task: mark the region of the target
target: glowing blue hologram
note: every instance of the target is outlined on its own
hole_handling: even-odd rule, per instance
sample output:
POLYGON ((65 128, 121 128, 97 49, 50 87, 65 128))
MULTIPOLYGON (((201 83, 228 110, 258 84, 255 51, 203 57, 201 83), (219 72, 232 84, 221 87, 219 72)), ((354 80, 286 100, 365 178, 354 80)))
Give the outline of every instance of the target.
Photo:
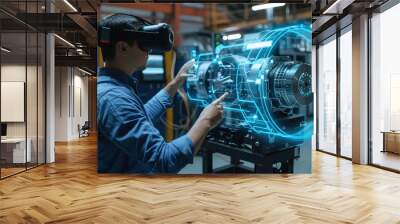
POLYGON ((196 56, 194 66, 190 71, 191 75, 188 79, 186 85, 189 101, 203 107, 207 105, 226 92, 230 93, 223 103, 226 113, 225 120, 222 125, 248 129, 254 132, 270 136, 277 136, 297 140, 307 139, 312 135, 313 127, 313 104, 313 94, 311 86, 311 30, 309 24, 301 24, 268 30, 251 35, 257 35, 258 39, 247 42, 231 44, 223 44, 216 46, 215 53, 201 53, 196 56))

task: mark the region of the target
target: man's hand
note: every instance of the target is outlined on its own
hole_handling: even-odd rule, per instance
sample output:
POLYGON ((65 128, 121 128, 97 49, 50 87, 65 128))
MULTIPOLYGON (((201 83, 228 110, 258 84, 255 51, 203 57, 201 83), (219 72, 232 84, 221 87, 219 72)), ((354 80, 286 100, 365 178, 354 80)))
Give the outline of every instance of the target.
POLYGON ((193 126, 189 131, 188 134, 192 140, 194 147, 194 154, 199 150, 202 143, 211 129, 218 125, 223 118, 224 110, 223 112, 223 107, 221 104, 224 99, 228 94, 227 92, 220 97, 214 101, 203 110, 193 126))
POLYGON ((174 97, 177 91, 184 83, 189 75, 188 74, 189 69, 192 67, 195 61, 192 59, 184 64, 181 68, 178 73, 175 77, 165 88, 165 89, 171 97, 174 97))
POLYGON ((189 75, 188 76, 188 71, 191 69, 195 62, 194 59, 192 59, 184 64, 181 68, 176 76, 172 82, 175 82, 177 86, 177 88, 180 88, 184 83, 189 75))
POLYGON ((222 102, 228 94, 229 93, 225 93, 217 99, 215 100, 202 111, 198 119, 201 122, 205 122, 210 130, 217 126, 222 119, 223 119, 223 115, 224 111, 223 109, 222 102))

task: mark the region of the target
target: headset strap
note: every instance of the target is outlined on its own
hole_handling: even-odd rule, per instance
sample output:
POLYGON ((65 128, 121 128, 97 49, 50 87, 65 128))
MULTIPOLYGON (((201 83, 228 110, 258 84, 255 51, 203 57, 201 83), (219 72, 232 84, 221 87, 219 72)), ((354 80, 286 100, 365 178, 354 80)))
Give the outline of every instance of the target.
MULTIPOLYGON (((98 36, 99 44, 102 45, 106 45, 111 43, 112 37, 116 37, 122 35, 128 35, 150 39, 156 39, 152 35, 151 36, 152 32, 140 31, 135 30, 125 29, 121 31, 113 31, 108 27, 99 27, 100 31, 99 33, 98 31, 98 36)), ((156 25, 153 23, 149 22, 149 21, 137 16, 129 14, 125 14, 131 16, 138 20, 138 22, 142 22, 145 26, 152 25, 156 25)), ((124 38, 116 38, 119 39, 124 40, 124 38)))

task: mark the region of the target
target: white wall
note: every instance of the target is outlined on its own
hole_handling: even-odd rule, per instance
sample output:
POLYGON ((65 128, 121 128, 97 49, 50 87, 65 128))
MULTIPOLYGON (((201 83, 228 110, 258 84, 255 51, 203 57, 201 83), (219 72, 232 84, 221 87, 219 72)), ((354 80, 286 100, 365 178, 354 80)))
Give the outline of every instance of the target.
POLYGON ((56 126, 55 141, 67 141, 79 138, 78 125, 83 125, 88 119, 88 78, 81 72, 78 69, 70 67, 56 67, 56 80, 55 87, 56 85, 55 98, 55 117, 56 121, 55 124, 56 126))
MULTIPOLYGON (((42 70, 41 66, 37 67, 31 65, 25 66, 25 63, 9 63, 1 65, 1 81, 8 82, 6 81, 15 82, 24 82, 26 85, 26 104, 22 108, 22 114, 26 112, 27 120, 22 122, 7 122, 7 137, 12 138, 24 138, 25 134, 30 141, 31 154, 33 162, 36 162, 36 158, 39 158, 40 163, 44 163, 44 123, 45 125, 44 116, 44 88, 43 90, 44 83, 42 70), (38 152, 40 156, 36 156, 38 152)), ((6 111, 12 108, 1 108, 2 111, 12 112, 13 111, 6 111)), ((7 96, 2 95, 2 98, 7 96)))
MULTIPOLYGON (((25 63, 24 65, 16 64, 9 64, 7 65, 2 65, 1 68, 1 80, 4 81, 17 81, 26 82, 25 77, 26 73, 25 69, 25 63)), ((7 123, 7 137, 25 137, 25 122, 9 122, 11 123, 7 123)), ((1 108, 1 110, 7 110, 7 108, 1 108)))
POLYGON ((77 129, 78 124, 83 125, 85 121, 88 121, 88 77, 86 76, 81 76, 84 74, 79 71, 75 69, 74 81, 73 86, 74 84, 74 93, 73 91, 74 96, 72 96, 74 100, 74 108, 72 108, 72 115, 73 119, 71 121, 71 125, 72 129, 71 131, 71 135, 75 138, 79 137, 78 128, 77 129), (75 73, 78 71, 78 75, 75 73))
MULTIPOLYGON (((36 86, 36 80, 31 80, 30 75, 36 75, 36 67, 30 66, 25 67, 25 64, 21 65, 22 64, 5 64, 1 66, 1 81, 7 82, 8 81, 15 82, 13 81, 22 82, 26 82, 25 78, 26 74, 26 68, 28 73, 29 85, 33 85, 36 86)), ((32 111, 36 111, 36 88, 27 88, 27 106, 30 106, 31 108, 27 109, 29 113, 27 113, 27 118, 29 123, 28 128, 29 130, 32 126, 36 131, 36 121, 37 117, 36 113, 32 113, 32 111), (34 107, 34 110, 31 109, 34 107), (31 103, 34 102, 34 104, 31 103)), ((25 122, 7 122, 7 137, 25 137, 25 122)), ((6 110, 9 108, 1 108, 1 110, 6 110)), ((30 133, 28 129, 28 136, 28 138, 30 133)))
POLYGON ((68 118, 69 114, 68 113, 68 99, 69 101, 68 90, 69 83, 68 68, 66 67, 56 67, 55 70, 55 141, 68 141, 68 118))

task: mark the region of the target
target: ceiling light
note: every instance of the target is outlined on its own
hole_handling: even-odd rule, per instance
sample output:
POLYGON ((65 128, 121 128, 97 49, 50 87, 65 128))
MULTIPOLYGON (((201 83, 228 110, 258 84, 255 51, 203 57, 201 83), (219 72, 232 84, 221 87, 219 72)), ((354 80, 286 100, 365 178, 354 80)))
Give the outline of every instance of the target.
POLYGON ((239 33, 234 33, 236 34, 225 35, 223 36, 223 40, 233 40, 240 39, 242 35, 239 33))
POLYGON ((228 27, 223 30, 225 32, 230 32, 235 31, 239 29, 239 27, 235 26, 231 26, 233 27, 228 27))
POLYGON ((333 4, 328 7, 322 14, 340 14, 336 11, 338 11, 338 8, 337 8, 340 1, 341 0, 336 0, 333 4), (335 9, 334 12, 331 12, 332 9, 335 9))
POLYGON ((278 7, 284 6, 286 4, 284 3, 266 3, 268 4, 264 4, 252 6, 252 10, 255 11, 266 9, 278 7))
POLYGON ((0 47, 1 51, 3 51, 7 53, 10 53, 12 51, 4 47, 1 47, 1 49, 0 47))
POLYGON ((75 45, 74 45, 70 42, 60 36, 56 34, 53 35, 62 41, 66 44, 73 48, 75 48, 75 45))
POLYGON ((262 48, 271 47, 272 45, 272 41, 264 41, 260 42, 256 42, 247 44, 246 47, 247 50, 254 49, 262 48))
POLYGON ((92 75, 93 74, 85 70, 78 67, 78 71, 79 70, 84 73, 88 75, 92 75))
POLYGON ((63 0, 65 3, 66 4, 75 12, 79 12, 78 11, 70 2, 67 1, 69 0, 63 0))

